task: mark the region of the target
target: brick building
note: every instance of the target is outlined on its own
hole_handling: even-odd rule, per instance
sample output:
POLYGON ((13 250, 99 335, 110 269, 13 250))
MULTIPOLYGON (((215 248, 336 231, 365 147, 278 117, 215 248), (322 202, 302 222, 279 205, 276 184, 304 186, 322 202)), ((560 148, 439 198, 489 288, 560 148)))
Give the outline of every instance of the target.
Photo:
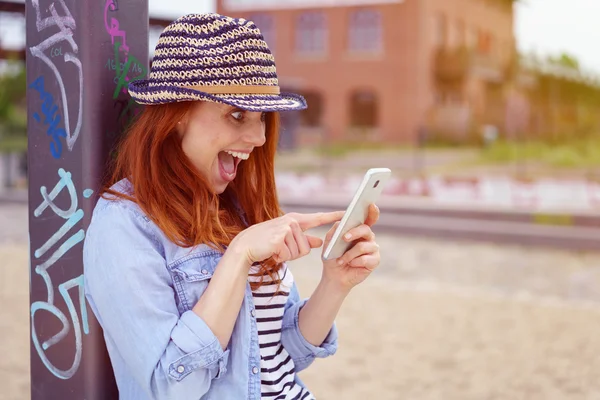
POLYGON ((504 116, 505 84, 514 53, 513 14, 511 0, 217 0, 217 13, 253 20, 261 29, 275 56, 282 88, 299 92, 307 98, 309 109, 300 113, 300 136, 304 142, 326 138, 333 141, 352 139, 412 143, 422 128, 456 137, 467 135, 474 127, 487 124, 502 125, 504 116))

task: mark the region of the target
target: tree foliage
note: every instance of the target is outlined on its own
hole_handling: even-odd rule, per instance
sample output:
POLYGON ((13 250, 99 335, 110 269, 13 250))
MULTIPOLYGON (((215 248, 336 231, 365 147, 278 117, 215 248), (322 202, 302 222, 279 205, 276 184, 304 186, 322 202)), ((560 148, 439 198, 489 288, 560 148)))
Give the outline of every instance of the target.
POLYGON ((4 66, 3 71, 0 75, 0 152, 13 151, 25 151, 27 144, 27 125, 26 100, 26 70, 23 62, 13 61, 8 61, 4 66))

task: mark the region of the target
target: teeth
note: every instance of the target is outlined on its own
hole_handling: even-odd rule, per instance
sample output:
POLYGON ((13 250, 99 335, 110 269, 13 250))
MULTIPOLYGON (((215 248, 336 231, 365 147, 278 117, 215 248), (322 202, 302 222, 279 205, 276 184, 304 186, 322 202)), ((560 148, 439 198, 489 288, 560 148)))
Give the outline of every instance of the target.
POLYGON ((227 151, 225 152, 233 156, 243 160, 247 160, 249 157, 249 153, 243 153, 237 152, 227 151))

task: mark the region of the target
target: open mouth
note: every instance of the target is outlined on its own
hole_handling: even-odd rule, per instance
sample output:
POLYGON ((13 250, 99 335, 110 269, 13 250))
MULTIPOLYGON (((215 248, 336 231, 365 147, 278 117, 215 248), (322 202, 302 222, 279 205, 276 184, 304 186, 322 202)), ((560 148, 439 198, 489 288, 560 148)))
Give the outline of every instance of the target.
POLYGON ((224 150, 226 151, 221 151, 218 155, 219 163, 219 167, 221 174, 221 176, 224 180, 229 181, 233 180, 235 177, 237 172, 237 168, 240 162, 249 159, 250 153, 237 152, 228 150, 224 150))

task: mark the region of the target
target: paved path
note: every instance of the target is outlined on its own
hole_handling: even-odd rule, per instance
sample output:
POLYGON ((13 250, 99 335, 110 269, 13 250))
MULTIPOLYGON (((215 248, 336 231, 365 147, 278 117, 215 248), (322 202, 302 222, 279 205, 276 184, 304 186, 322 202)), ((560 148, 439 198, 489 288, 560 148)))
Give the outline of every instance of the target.
MULTIPOLYGON (((454 216, 450 213, 439 215, 440 210, 410 209, 397 210, 380 207, 381 213, 377 231, 407 235, 418 235, 431 237, 478 240, 500 243, 515 243, 556 248, 600 251, 600 225, 592 227, 590 221, 598 223, 598 216, 585 220, 587 226, 554 226, 534 223, 533 213, 528 222, 504 220, 498 214, 495 219, 489 219, 484 215, 475 215, 475 213, 458 213, 454 216)), ((308 199, 292 205, 283 204, 283 209, 287 212, 292 211, 305 213, 327 211, 344 210, 349 202, 323 205, 316 200, 314 205, 309 203, 308 199)))
POLYGON ((26 203, 18 203, 12 204, 0 203, 0 243, 13 243, 18 242, 27 244, 29 227, 28 226, 28 209, 26 203))

